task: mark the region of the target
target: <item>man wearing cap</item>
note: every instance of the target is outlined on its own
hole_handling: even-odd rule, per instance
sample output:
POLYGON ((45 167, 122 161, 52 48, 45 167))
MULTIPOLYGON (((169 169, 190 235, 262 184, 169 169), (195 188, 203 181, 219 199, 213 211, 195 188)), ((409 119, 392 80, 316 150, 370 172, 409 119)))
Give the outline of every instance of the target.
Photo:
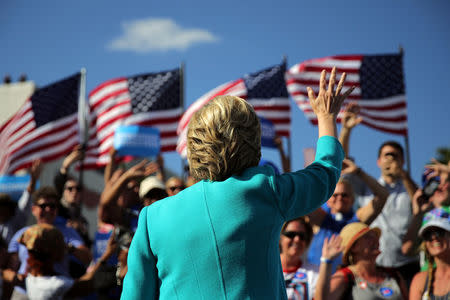
POLYGON ((144 206, 152 205, 151 204, 168 196, 167 192, 166 192, 164 183, 155 176, 149 176, 141 182, 139 191, 139 195, 142 202, 144 206))
MULTIPOLYGON (((418 256, 405 256, 401 251, 403 239, 408 231, 409 225, 412 219, 412 207, 411 200, 417 189, 416 185, 412 180, 408 173, 403 169, 404 159, 403 149, 401 145, 394 141, 387 141, 380 146, 378 150, 377 166, 380 168, 381 174, 378 182, 389 191, 389 196, 383 209, 377 218, 370 224, 381 229, 380 247, 381 253, 377 258, 377 265, 389 268, 395 268, 405 279, 409 285, 413 275, 419 270, 418 256)), ((342 128, 339 139, 347 156, 349 155, 349 144, 350 134, 353 128, 361 122, 363 118, 358 118, 359 108, 356 104, 351 104, 346 110, 342 123, 342 128)), ((372 193, 365 184, 352 175, 347 178, 352 183, 356 196, 356 202, 357 206, 365 206, 373 197, 372 193)))
MULTIPOLYGON (((36 217, 37 224, 53 224, 63 233, 65 242, 68 246, 70 256, 86 265, 91 261, 91 255, 89 250, 83 243, 82 239, 74 229, 58 223, 54 224, 56 219, 57 213, 57 208, 58 196, 55 190, 51 187, 41 187, 33 196, 32 214, 36 217)), ((9 267, 18 274, 25 274, 27 265, 28 252, 25 246, 19 243, 19 239, 29 227, 24 227, 14 235, 8 247, 8 251, 11 256, 9 267)), ((22 282, 17 282, 13 293, 11 299, 27 299, 25 290, 22 282)), ((69 275, 69 256, 66 256, 63 262, 59 264, 55 264, 55 271, 64 275, 69 275)))

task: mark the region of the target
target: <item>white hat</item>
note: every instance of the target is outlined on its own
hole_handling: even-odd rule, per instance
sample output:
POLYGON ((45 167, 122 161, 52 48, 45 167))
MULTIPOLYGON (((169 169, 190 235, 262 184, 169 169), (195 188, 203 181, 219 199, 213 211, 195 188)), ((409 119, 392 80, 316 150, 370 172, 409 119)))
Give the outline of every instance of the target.
POLYGON ((419 231, 419 236, 422 236, 426 229, 430 227, 437 227, 443 229, 447 231, 450 231, 450 215, 448 211, 447 211, 443 208, 436 208, 426 213, 423 220, 422 225, 419 231))
POLYGON ((160 189, 165 191, 165 187, 164 183, 155 176, 149 176, 142 181, 140 185, 139 194, 140 198, 143 198, 150 190, 155 189, 160 189))

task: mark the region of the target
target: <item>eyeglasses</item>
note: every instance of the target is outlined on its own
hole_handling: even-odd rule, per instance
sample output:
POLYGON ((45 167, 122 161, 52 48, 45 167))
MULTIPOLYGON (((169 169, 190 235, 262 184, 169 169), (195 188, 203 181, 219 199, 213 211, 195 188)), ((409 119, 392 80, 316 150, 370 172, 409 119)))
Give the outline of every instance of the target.
POLYGON ((48 207, 49 208, 52 210, 56 209, 57 205, 56 207, 56 204, 50 203, 43 203, 41 204, 36 204, 36 206, 37 206, 44 210, 48 207))
POLYGON ((445 236, 447 233, 447 231, 443 229, 437 228, 433 228, 433 229, 425 231, 423 235, 423 239, 426 241, 432 241, 434 237, 436 239, 437 239, 445 237, 445 236))
POLYGON ((174 191, 178 189, 178 190, 182 190, 186 187, 182 186, 172 186, 167 188, 169 189, 169 190, 173 192, 174 191))
POLYGON ((65 189, 71 192, 75 190, 77 191, 81 191, 81 187, 79 186, 66 186, 65 189))
POLYGON ((305 232, 287 231, 285 231, 281 233, 283 235, 290 239, 294 239, 297 235, 301 240, 306 241, 307 235, 305 232))
POLYGON ((336 193, 331 196, 335 198, 339 196, 340 196, 344 198, 345 197, 349 197, 349 194, 345 193, 336 193))

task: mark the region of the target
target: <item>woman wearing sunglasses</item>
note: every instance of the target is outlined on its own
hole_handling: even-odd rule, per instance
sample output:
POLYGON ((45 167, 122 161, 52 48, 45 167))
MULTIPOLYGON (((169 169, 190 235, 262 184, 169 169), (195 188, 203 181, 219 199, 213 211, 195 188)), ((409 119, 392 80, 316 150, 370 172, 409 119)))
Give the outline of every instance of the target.
MULTIPOLYGON (((309 89, 310 103, 318 119, 319 135, 315 162, 303 170, 277 175, 271 167, 258 167, 261 154, 261 132, 259 120, 251 105, 243 99, 232 96, 218 96, 194 114, 190 121, 187 132, 187 153, 191 174, 198 180, 196 184, 163 201, 157 202, 141 210, 138 228, 133 238, 128 257, 128 271, 124 281, 122 299, 285 299, 286 295, 279 257, 279 235, 283 223, 312 211, 324 203, 332 193, 339 177, 343 156, 342 147, 336 138, 337 132, 335 121, 343 101, 353 89, 341 94, 345 79, 344 74, 335 90, 336 72, 333 68, 327 89, 325 69, 321 75, 319 96, 309 89)), ((284 73, 281 69, 279 80, 284 80, 284 73)))
POLYGON ((309 247, 313 234, 312 227, 305 217, 301 217, 296 219, 286 222, 281 229, 280 242, 280 258, 282 266, 288 300, 296 300, 313 299, 315 288, 318 276, 318 268, 302 260, 303 255, 309 247))
POLYGON ((426 214, 420 230, 419 235, 423 240, 426 256, 428 260, 428 270, 415 275, 412 282, 410 290, 410 299, 413 300, 425 299, 423 300, 444 299, 450 299, 450 214, 443 208, 436 208, 426 214))

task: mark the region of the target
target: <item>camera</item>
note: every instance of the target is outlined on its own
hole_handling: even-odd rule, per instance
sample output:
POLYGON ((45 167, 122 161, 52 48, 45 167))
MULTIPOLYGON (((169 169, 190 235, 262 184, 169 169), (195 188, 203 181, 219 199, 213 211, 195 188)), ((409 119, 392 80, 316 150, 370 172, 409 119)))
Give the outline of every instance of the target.
POLYGON ((116 226, 114 230, 115 240, 117 241, 119 249, 128 249, 131 243, 132 237, 133 237, 133 233, 127 228, 123 226, 116 226))
POLYGON ((423 192, 423 196, 427 199, 429 199, 435 192, 438 188, 440 183, 440 178, 441 177, 437 176, 427 179, 427 175, 431 173, 431 171, 430 170, 426 170, 422 175, 422 184, 423 184, 422 188, 423 192))

